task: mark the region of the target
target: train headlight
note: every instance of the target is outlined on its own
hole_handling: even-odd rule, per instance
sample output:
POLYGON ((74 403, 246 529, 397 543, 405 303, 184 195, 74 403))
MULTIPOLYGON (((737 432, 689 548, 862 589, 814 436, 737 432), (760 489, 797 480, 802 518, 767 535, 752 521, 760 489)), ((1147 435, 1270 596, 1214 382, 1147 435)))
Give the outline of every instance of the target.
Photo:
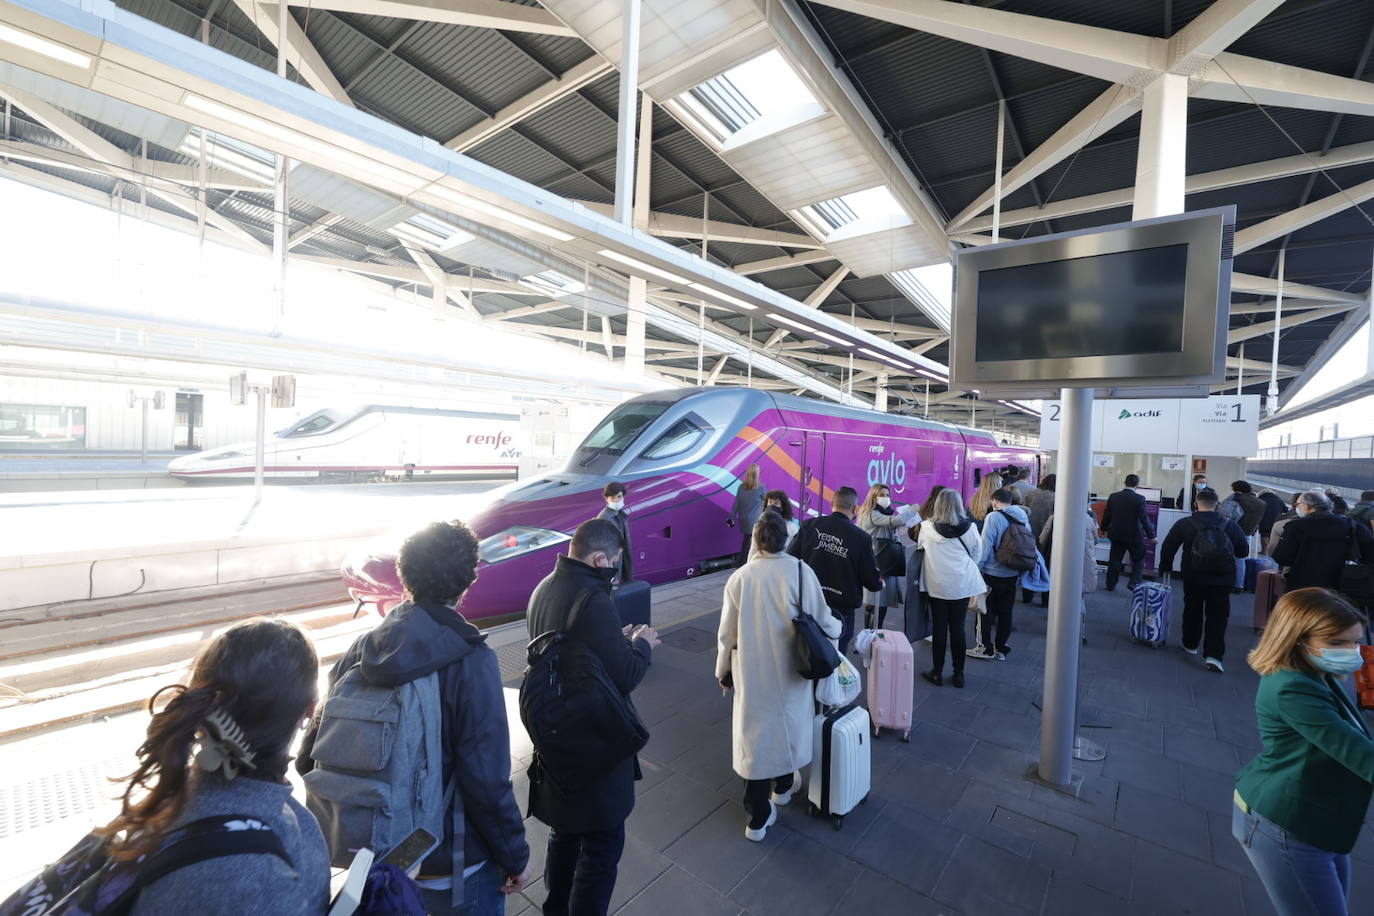
POLYGON ((478 546, 479 559, 487 563, 495 563, 521 556, 531 552, 570 541, 571 536, 563 532, 550 529, 525 526, 514 526, 482 539, 478 546))

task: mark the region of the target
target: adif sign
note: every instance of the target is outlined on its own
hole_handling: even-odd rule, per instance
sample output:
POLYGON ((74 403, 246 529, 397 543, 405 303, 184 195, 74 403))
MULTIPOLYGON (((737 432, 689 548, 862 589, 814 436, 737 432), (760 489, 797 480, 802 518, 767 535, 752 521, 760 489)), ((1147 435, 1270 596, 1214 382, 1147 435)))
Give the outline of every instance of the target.
MULTIPOLYGON (((1223 457, 1251 457, 1258 451, 1259 395, 1240 395, 1190 399, 1105 400, 1094 403, 1091 447, 1096 451, 1159 454, 1190 454, 1223 457)), ((1041 449, 1054 450, 1059 446, 1060 412, 1059 402, 1049 401, 1042 405, 1041 428, 1041 449)))

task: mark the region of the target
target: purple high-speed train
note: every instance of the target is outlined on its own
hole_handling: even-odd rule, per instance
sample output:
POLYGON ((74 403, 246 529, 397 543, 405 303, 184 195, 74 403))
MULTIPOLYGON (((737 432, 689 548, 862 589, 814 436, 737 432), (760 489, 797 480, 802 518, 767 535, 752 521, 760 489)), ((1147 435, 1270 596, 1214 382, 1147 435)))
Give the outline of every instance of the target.
MULTIPOLYGON (((612 479, 626 483, 635 576, 656 584, 690 577, 728 565, 739 546, 740 532, 726 523, 737 486, 749 464, 759 463, 764 488, 785 490, 793 500, 795 514, 802 519, 828 512, 835 489, 848 485, 864 495, 871 484, 887 484, 897 505, 923 501, 935 483, 972 495, 984 473, 1011 465, 1030 467, 1033 480, 1040 476, 1040 454, 1033 450, 1002 445, 986 431, 746 389, 689 388, 644 395, 620 404, 590 433, 563 471, 493 490, 492 502, 466 520, 481 540, 478 579, 463 599, 462 611, 470 620, 522 616, 533 587, 547 574, 578 525, 602 511, 602 486, 612 479)), ((393 543, 388 549, 355 551, 344 562, 341 572, 352 597, 384 614, 402 599, 393 543)))

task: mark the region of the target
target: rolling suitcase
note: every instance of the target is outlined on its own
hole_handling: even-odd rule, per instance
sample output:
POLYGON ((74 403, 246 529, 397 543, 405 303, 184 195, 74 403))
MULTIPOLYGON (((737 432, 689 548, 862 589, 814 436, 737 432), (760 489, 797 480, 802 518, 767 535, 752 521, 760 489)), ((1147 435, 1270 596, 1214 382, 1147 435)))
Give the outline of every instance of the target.
POLYGON ((914 655, 911 644, 902 633, 890 630, 877 630, 871 645, 872 660, 868 671, 868 707, 872 722, 874 738, 880 737, 880 728, 888 728, 901 731, 903 741, 908 741, 912 722, 912 710, 914 687, 914 655))
POLYGON ((1276 570, 1265 570, 1258 574, 1255 592, 1252 629, 1257 633, 1264 629, 1276 603, 1287 588, 1282 573, 1276 570))
POLYGON ((632 580, 615 586, 612 595, 622 626, 631 625, 649 625, 651 608, 651 585, 643 580, 632 580))
POLYGON ((871 767, 868 712, 859 706, 854 705, 818 714, 814 719, 813 755, 808 778, 809 809, 813 815, 829 817, 835 830, 842 829, 844 815, 867 799, 870 789, 871 767))
POLYGON ((1355 672, 1355 682, 1357 698, 1360 708, 1367 710, 1374 709, 1374 646, 1368 645, 1360 645, 1360 650, 1364 666, 1355 672))
POLYGON ((1154 647, 1162 646, 1166 642, 1171 624, 1172 605, 1171 588, 1166 574, 1162 582, 1143 582, 1133 590, 1130 623, 1130 637, 1132 641, 1154 647))

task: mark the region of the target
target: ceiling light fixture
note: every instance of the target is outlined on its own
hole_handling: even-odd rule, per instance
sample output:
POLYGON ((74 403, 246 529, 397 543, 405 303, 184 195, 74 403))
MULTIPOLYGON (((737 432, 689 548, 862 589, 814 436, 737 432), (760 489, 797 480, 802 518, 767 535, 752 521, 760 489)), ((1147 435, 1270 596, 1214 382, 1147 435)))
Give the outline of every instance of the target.
POLYGON ((597 253, 602 256, 618 262, 633 269, 637 272, 642 272, 654 275, 680 286, 691 286, 686 278, 662 269, 653 266, 630 256, 624 255, 609 249, 602 249, 597 253))
POLYGON ((65 46, 33 34, 0 24, 0 41, 82 69, 90 69, 93 59, 88 55, 73 50, 65 46))
POLYGON ((853 346, 851 342, 832 334, 819 330, 788 317, 777 313, 767 313, 767 317, 797 329, 812 337, 819 337, 845 347, 853 346))
POLYGON ((287 127, 192 93, 187 93, 183 100, 185 106, 219 119, 313 152, 327 160, 332 160, 332 167, 348 178, 358 177, 348 172, 360 173, 392 183, 415 184, 417 179, 408 173, 382 164, 366 157, 342 150, 287 127))
POLYGON ((756 310, 758 306, 733 296, 713 289, 703 284, 694 282, 687 284, 692 288, 729 303, 739 308, 747 310, 756 310))
POLYGON ((436 195, 463 206, 470 210, 519 226, 562 242, 574 241, 575 236, 500 206, 492 204, 468 194, 435 184, 428 189, 436 195))

